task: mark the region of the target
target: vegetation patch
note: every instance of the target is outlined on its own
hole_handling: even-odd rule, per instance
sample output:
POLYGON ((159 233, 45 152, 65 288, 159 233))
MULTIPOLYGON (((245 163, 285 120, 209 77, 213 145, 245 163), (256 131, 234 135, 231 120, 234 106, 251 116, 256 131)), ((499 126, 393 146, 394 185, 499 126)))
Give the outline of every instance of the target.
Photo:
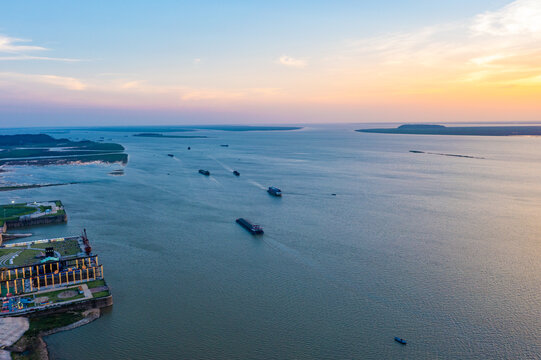
POLYGON ((12 346, 12 359, 17 360, 40 360, 46 357, 47 353, 46 346, 41 337, 43 333, 72 324, 83 319, 84 315, 80 312, 66 312, 45 316, 34 316, 29 319, 29 328, 18 342, 12 346))
POLYGON ((20 216, 31 214, 37 211, 35 207, 26 206, 26 204, 10 204, 8 205, 0 205, 0 226, 4 226, 3 225, 5 221, 14 220, 18 220, 20 216))
POLYGON ((97 298, 109 296, 110 294, 111 293, 107 290, 103 291, 101 291, 99 292, 93 293, 93 298, 97 298))
POLYGON ((104 280, 94 280, 96 281, 91 281, 86 283, 88 288, 90 289, 98 287, 105 286, 106 284, 104 280))
POLYGON ((45 243, 37 243, 30 246, 34 248, 44 249, 48 247, 51 247, 62 256, 66 256, 75 255, 81 252, 80 246, 77 240, 70 239, 68 240, 60 241, 45 243))
POLYGON ((72 141, 68 139, 57 139, 45 134, 21 134, 19 135, 0 135, 0 165, 40 165, 82 163, 87 162, 127 162, 127 154, 123 153, 125 149, 122 145, 114 143, 103 143, 85 140, 81 141, 72 141))
POLYGON ((80 320, 84 317, 81 312, 66 312, 64 313, 54 314, 46 316, 39 316, 30 318, 30 326, 25 335, 35 336, 42 332, 52 330, 61 327, 69 325, 80 320))
POLYGON ((39 250, 23 249, 19 254, 18 256, 13 259, 13 265, 18 266, 28 265, 33 264, 37 261, 37 256, 41 255, 41 251, 39 250))
POLYGON ((39 296, 44 296, 48 297, 49 301, 53 303, 55 303, 74 300, 84 298, 84 294, 80 294, 79 295, 78 290, 75 296, 70 297, 66 297, 62 296, 68 291, 72 291, 70 290, 63 289, 61 290, 44 293, 39 294, 39 296))

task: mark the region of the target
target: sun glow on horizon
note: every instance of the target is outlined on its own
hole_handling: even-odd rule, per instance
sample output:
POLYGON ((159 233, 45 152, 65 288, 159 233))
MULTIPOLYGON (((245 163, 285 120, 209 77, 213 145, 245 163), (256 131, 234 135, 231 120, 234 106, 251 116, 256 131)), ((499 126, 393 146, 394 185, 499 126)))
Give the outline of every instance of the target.
POLYGON ((468 117, 464 110, 478 109, 472 113, 478 120, 492 121, 504 109, 514 116, 513 120, 532 120, 541 109, 538 99, 541 92, 541 2, 533 0, 516 0, 496 10, 486 11, 465 19, 398 32, 384 32, 370 37, 350 38, 346 31, 343 37, 331 43, 314 44, 252 61, 240 59, 238 64, 206 57, 192 56, 182 64, 161 69, 141 61, 140 72, 116 72, 118 65, 109 65, 106 53, 94 59, 54 55, 58 50, 34 41, 0 34, 0 105, 61 108, 89 108, 130 110, 149 109, 182 113, 186 111, 233 111, 241 115, 245 109, 248 121, 257 121, 257 114, 267 114, 266 121, 276 114, 285 114, 293 109, 307 116, 325 108, 325 114, 335 112, 333 117, 321 114, 315 121, 354 121, 356 112, 360 121, 368 114, 389 121, 401 119, 386 118, 403 110, 418 113, 421 108, 431 109, 436 122, 438 108, 468 117), (381 111, 377 110, 389 106, 396 109, 381 111))

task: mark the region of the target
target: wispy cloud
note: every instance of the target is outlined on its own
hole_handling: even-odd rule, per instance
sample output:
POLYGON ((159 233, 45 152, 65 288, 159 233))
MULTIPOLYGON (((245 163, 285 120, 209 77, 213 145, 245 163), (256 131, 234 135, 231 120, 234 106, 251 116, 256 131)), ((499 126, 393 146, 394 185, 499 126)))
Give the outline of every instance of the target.
POLYGON ((8 37, 0 34, 0 52, 9 53, 14 53, 14 54, 27 52, 36 51, 47 50, 44 48, 39 46, 29 45, 23 45, 20 43, 26 43, 30 42, 30 40, 8 37))
POLYGON ((11 81, 17 83, 29 83, 50 85, 70 90, 75 90, 79 91, 87 88, 87 85, 80 80, 72 77, 68 77, 53 75, 31 74, 27 74, 8 72, 0 72, 0 80, 11 81))
POLYGON ((35 55, 30 55, 39 52, 50 50, 44 47, 33 45, 25 45, 32 42, 29 40, 10 37, 0 34, 0 54, 10 54, 5 56, 0 56, 0 61, 36 60, 68 62, 74 62, 81 61, 78 59, 56 57, 52 57, 35 55))
POLYGON ((286 66, 291 67, 302 68, 306 66, 307 64, 305 60, 300 59, 291 57, 286 55, 282 55, 279 59, 278 57, 277 63, 286 66))
POLYGON ((379 76, 395 80, 396 84, 406 80, 410 86, 431 84, 430 92, 437 86, 464 81, 470 83, 474 82, 495 85, 505 85, 514 80, 519 80, 528 74, 529 84, 540 77, 533 76, 541 70, 541 0, 517 0, 495 11, 489 11, 463 21, 422 28, 409 32, 388 34, 366 39, 347 41, 346 61, 349 65, 356 64, 372 71, 377 70, 379 76), (406 72, 416 75, 408 77, 406 72))
POLYGON ((536 38, 541 38, 541 2, 538 0, 517 0, 502 8, 496 11, 489 11, 476 16, 471 27, 473 31, 480 35, 508 36, 511 35, 532 36, 536 38))

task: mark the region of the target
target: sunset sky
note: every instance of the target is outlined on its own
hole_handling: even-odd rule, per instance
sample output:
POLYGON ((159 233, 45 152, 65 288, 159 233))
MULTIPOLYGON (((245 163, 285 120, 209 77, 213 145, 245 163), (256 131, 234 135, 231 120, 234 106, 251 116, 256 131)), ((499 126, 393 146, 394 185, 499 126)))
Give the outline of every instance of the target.
POLYGON ((431 0, 343 1, 117 1, 25 1, 3 1, 0 7, 0 126, 239 123, 387 122, 538 121, 541 110, 541 0, 457 0, 444 2, 431 0))

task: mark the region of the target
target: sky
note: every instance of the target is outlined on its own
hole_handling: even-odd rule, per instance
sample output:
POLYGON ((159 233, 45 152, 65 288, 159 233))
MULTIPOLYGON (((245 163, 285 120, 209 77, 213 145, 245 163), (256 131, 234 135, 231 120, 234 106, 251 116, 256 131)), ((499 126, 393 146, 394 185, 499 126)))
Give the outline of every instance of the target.
POLYGON ((282 1, 183 1, 179 0, 133 1, 94 0, 90 1, 25 0, 0 2, 0 127, 156 124, 238 124, 380 122, 541 122, 541 0, 478 0, 282 1))

